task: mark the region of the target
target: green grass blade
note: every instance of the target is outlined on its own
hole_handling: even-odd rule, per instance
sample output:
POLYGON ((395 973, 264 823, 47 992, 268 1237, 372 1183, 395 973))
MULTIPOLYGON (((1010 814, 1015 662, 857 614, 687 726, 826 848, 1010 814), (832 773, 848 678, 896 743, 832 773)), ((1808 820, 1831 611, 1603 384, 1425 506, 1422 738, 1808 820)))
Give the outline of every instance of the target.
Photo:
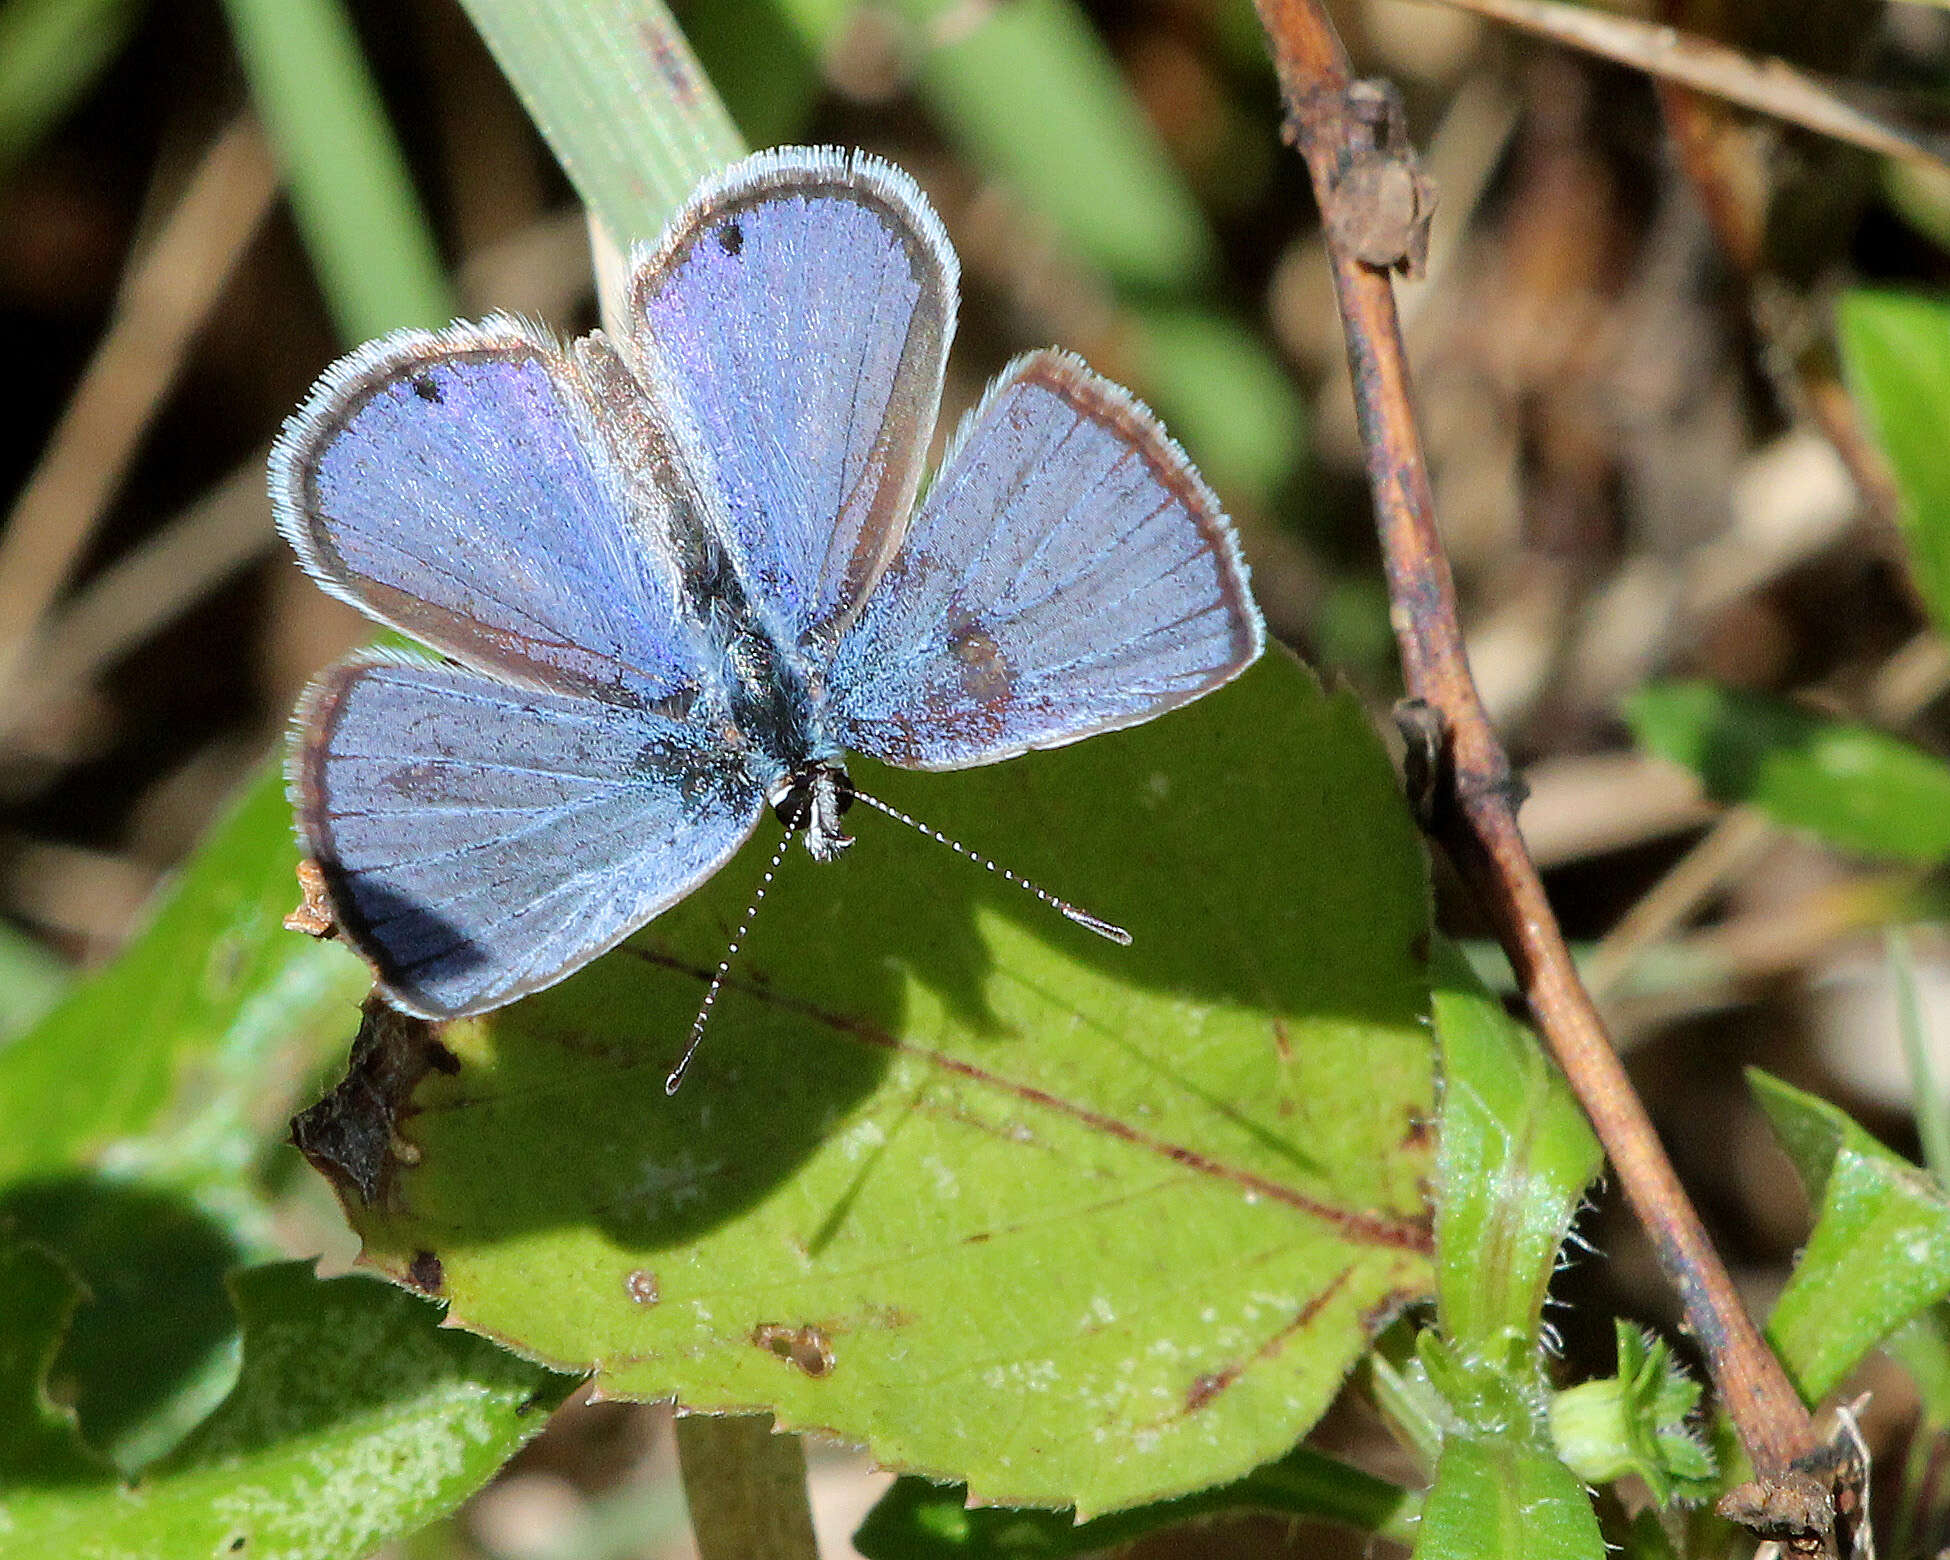
POLYGON ((559 0, 551 5, 525 0, 463 0, 464 6, 585 202, 619 243, 653 237, 703 174, 743 154, 743 142, 724 107, 661 0, 559 0))
POLYGON ((123 46, 141 9, 136 0, 12 0, 0 10, 0 177, 4 176, 90 87, 123 46))
MULTIPOLYGON (((978 24, 925 51, 920 63, 921 91, 947 131, 977 165, 1023 190, 1031 190, 1075 251, 1123 285, 1154 290, 1198 289, 1216 269, 1218 246, 1101 39, 1071 0, 1017 0, 985 12, 978 24)), ((946 36, 953 27, 954 0, 903 0, 901 8, 928 36, 946 36)))
POLYGON ((345 341, 356 342, 405 325, 439 326, 453 318, 457 308, 434 242, 345 10, 338 0, 227 0, 227 9, 255 101, 271 133, 299 224, 335 321, 345 341))

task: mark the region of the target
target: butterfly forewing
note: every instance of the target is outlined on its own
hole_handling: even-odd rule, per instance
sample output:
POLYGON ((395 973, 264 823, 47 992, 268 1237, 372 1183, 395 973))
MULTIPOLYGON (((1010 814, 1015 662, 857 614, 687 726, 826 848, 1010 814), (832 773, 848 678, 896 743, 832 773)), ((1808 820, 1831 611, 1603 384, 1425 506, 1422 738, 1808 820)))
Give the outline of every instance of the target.
POLYGON ((901 549, 835 658, 829 676, 846 745, 908 768, 949 769, 987 763, 1146 720, 1226 682, 1258 656, 1265 634, 1228 519, 1182 453, 1143 407, 1066 355, 1042 351, 1011 366, 966 424, 901 549))
POLYGON ((746 587, 784 639, 821 656, 852 616, 899 544, 932 430, 954 318, 958 266, 937 220, 907 176, 876 159, 802 150, 757 156, 704 189, 655 249, 638 252, 629 298, 630 348, 640 379, 681 417, 695 444, 700 473, 722 502, 721 525, 746 587))
POLYGON ((337 667, 314 685, 300 714, 289 776, 302 846, 320 864, 342 934, 372 963, 389 998, 410 1012, 442 1018, 487 1009, 555 982, 687 894, 721 865, 750 833, 762 806, 756 789, 713 731, 614 703, 505 686, 453 666, 368 657, 337 667))
POLYGON ((271 457, 272 491, 281 529, 324 588, 451 657, 528 685, 641 703, 665 698, 693 681, 701 653, 677 602, 678 576, 667 538, 688 495, 684 483, 653 489, 629 482, 605 425, 608 415, 577 369, 545 336, 504 318, 438 333, 402 332, 361 350, 334 367, 284 429, 271 457))

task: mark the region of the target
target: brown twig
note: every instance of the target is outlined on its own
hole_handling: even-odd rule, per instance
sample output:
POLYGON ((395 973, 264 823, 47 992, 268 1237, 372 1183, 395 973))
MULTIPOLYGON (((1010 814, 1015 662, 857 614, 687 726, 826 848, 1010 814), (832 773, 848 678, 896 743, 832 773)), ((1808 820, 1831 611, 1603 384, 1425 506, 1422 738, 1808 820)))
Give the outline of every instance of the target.
POLYGON ((1756 1470, 1755 1504, 1777 1512, 1782 1502, 1761 1498, 1789 1488, 1822 1542, 1834 1519, 1819 1509, 1827 1488, 1796 1469, 1819 1449, 1808 1412, 1744 1308, 1684 1191, 1579 979, 1516 823, 1519 789, 1477 693, 1465 656, 1452 579, 1437 531, 1388 268, 1357 258, 1339 236, 1362 225, 1335 206, 1374 181, 1346 178, 1379 145, 1372 121, 1373 90, 1354 83, 1343 48, 1316 0, 1257 0, 1287 104, 1289 135, 1305 158, 1330 237, 1330 251, 1410 708, 1426 714, 1435 765, 1429 823, 1494 921, 1535 1020, 1591 1121, 1682 1302, 1720 1397, 1756 1470))

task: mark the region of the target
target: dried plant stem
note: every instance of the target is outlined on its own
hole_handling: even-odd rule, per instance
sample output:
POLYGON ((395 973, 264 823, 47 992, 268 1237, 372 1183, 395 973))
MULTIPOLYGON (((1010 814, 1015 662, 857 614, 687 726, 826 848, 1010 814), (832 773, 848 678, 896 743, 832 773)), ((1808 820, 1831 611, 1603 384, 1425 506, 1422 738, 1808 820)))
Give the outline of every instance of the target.
MULTIPOLYGON (((1415 419, 1390 273, 1353 257, 1344 241, 1330 239, 1330 251, 1385 563, 1392 615, 1409 695, 1434 714, 1440 768, 1432 809, 1434 829, 1494 921, 1536 1022, 1584 1107, 1684 1306, 1723 1403, 1762 1482, 1781 1479, 1817 1445, 1808 1413, 1743 1306, 1684 1191, 1579 979, 1516 822, 1518 791, 1465 659, 1451 573, 1435 526, 1432 495, 1415 419)), ((1350 158, 1374 143, 1373 130, 1349 113, 1350 72, 1344 51, 1316 0, 1257 0, 1282 84, 1290 133, 1306 160, 1330 233, 1349 230, 1334 208, 1350 158)))
POLYGON ((682 1481, 701 1560, 819 1560, 807 1490, 804 1446, 798 1436, 775 1433, 769 1417, 697 1415, 679 1417, 676 1427, 682 1481))
POLYGON ((0 686, 8 686, 21 668, 44 615, 68 582, 167 391, 176 380, 192 341, 266 214, 276 190, 276 173, 254 122, 245 117, 232 123, 212 144, 178 203, 125 281, 113 321, 0 535, 0 686))
POLYGON ((1656 79, 1792 123, 1883 156, 1939 167, 1950 161, 1950 145, 1941 135, 1904 126, 1892 118, 1850 102, 1844 85, 1799 71, 1778 58, 1751 54, 1669 25, 1560 0, 1444 0, 1448 4, 1598 57, 1642 71, 1656 79))
POLYGON ((1583 977, 1588 991, 1598 1000, 1610 994, 1645 950, 1672 935, 1714 893, 1758 859, 1778 838, 1767 817, 1750 808, 1731 809, 1627 912, 1595 948, 1585 964, 1583 977))
POLYGON ((1802 410, 1823 433, 1847 468, 1864 503, 1884 525, 1893 527, 1902 507, 1893 474, 1864 428, 1823 337, 1818 351, 1784 345, 1780 303, 1768 300, 1785 289, 1766 275, 1769 178, 1765 154, 1756 138, 1747 132, 1726 100, 1665 81, 1657 84, 1658 99, 1677 154, 1677 164, 1699 198, 1719 247, 1747 291, 1749 312, 1758 333, 1778 347, 1770 357, 1785 400, 1802 410))

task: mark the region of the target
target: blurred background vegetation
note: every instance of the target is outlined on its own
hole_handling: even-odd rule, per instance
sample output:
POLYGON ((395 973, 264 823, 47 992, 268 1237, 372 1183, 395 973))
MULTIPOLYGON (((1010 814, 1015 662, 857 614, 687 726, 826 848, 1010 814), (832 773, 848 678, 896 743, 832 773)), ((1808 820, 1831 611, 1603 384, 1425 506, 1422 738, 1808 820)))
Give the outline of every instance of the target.
MULTIPOLYGON (((1728 1259, 1763 1310, 1806 1232, 1806 1203, 1740 1077, 1749 1062, 1834 1099, 1912 1158, 1920 1152, 1883 927, 1912 915, 1939 851, 1846 854, 1704 794, 1684 751, 1682 699, 1625 701, 1652 679, 1685 678, 1797 700, 1950 751, 1950 664, 1904 563, 1888 480, 1836 384, 1833 299, 1861 282, 1940 290, 1950 272, 1950 180, 1755 119, 1693 116, 1633 73, 1413 0, 1343 0, 1332 8, 1361 72, 1394 78, 1441 194, 1428 277, 1401 290, 1421 409, 1478 679, 1532 790, 1525 825, 1668 1143, 1728 1259), (1694 133, 1680 157, 1666 115, 1694 133)), ((306 583, 270 530, 263 448, 319 370, 348 343, 403 322, 508 308, 580 332, 595 314, 581 209, 456 1, 7 0, 0 8, 0 301, 16 410, 0 427, 0 1036, 15 1032, 131 936, 146 900, 278 742, 296 692, 323 662, 364 639, 363 621, 306 583)), ((947 400, 952 415, 1014 351, 1056 340, 1154 402, 1237 516, 1274 631, 1384 715, 1398 688, 1337 324, 1304 172, 1280 142, 1276 86, 1248 0, 690 0, 674 10, 748 143, 856 143, 902 163, 930 192, 964 261, 964 308, 947 400)), ((587 1559, 685 1552, 666 1423, 655 1408, 573 1406, 461 1515, 402 1547, 402 1553, 587 1559)), ((1950 87, 1950 12, 1922 4, 1695 2, 1657 16, 1929 105, 1950 87)), ((1671 1329, 1677 1309, 1634 1225, 1603 1195, 1581 1231, 1605 1256, 1563 1274, 1555 1321, 1575 1375, 1609 1368, 1614 1313, 1671 1329)), ((1145 1556, 1360 1552, 1360 1541, 1244 1520, 1148 1540, 1145 1556)), ((839 1450, 815 1454, 816 1501, 834 1554, 884 1481, 839 1450)), ((1901 1467, 1918 1421, 1908 1378, 1872 1363, 1868 1436, 1882 1466, 1901 1467)), ((1950 941, 1920 926, 1906 957, 1939 1043, 1950 1034, 1950 941)), ((1319 1436, 1387 1473, 1388 1442, 1351 1409, 1319 1436)), ((319 1201, 282 1235, 293 1255, 346 1244, 319 1201)), ((1439 883, 1447 928, 1478 937, 1468 907, 1439 883)))

